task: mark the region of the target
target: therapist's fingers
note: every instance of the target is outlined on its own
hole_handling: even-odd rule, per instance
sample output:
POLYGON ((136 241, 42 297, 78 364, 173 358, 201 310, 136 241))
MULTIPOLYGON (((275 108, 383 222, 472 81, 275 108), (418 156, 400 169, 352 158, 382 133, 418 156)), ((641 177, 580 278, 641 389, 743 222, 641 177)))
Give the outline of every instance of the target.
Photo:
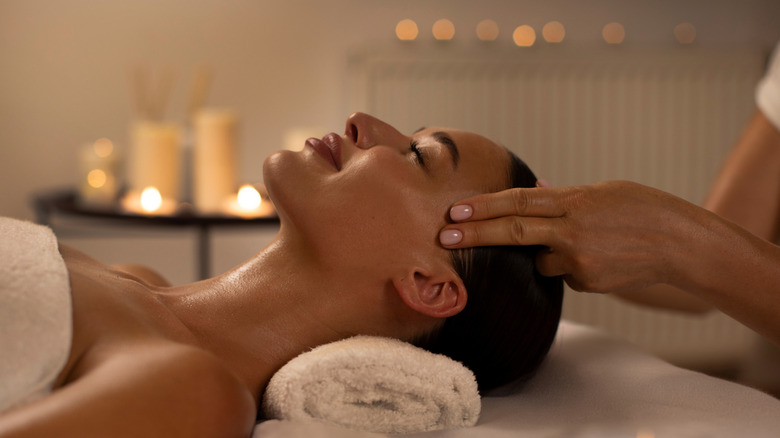
POLYGON ((454 222, 474 221, 497 218, 508 216, 521 216, 554 217, 562 216, 567 212, 566 199, 570 194, 570 188, 513 188, 499 192, 483 194, 470 197, 457 202, 450 210, 450 217, 454 222))
POLYGON ((562 254, 550 248, 540 249, 536 256, 535 265, 540 274, 547 276, 557 276, 567 274, 568 272, 565 260, 562 254))
POLYGON ((501 218, 470 222, 466 222, 448 225, 441 231, 439 236, 442 246, 453 249, 477 246, 513 245, 553 245, 558 243, 558 237, 554 230, 557 218, 545 218, 510 216, 499 217, 501 218))

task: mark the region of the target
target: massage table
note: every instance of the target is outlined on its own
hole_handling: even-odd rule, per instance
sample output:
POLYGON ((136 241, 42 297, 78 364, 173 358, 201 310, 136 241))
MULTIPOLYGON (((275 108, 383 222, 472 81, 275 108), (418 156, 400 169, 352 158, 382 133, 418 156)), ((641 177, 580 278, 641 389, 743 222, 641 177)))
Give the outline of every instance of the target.
MULTIPOLYGON (((638 347, 599 330, 563 320, 550 353, 536 376, 524 385, 510 384, 483 395, 481 416, 475 427, 434 431, 408 435, 423 438, 566 437, 751 437, 780 437, 780 401, 755 389, 674 366, 642 351, 638 347)), ((389 435, 352 430, 324 422, 275 420, 268 420, 256 424, 252 438, 375 438, 389 435)))

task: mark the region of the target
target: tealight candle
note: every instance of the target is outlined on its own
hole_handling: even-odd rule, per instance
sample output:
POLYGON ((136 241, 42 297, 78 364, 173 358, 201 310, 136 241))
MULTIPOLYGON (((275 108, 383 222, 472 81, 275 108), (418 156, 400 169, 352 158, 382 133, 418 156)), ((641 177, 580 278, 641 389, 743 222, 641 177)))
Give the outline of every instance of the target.
POLYGON ((134 191, 128 192, 123 198, 121 204, 123 209, 131 213, 150 215, 169 215, 175 213, 177 205, 175 200, 168 198, 163 198, 160 192, 156 187, 151 186, 144 188, 142 192, 134 191))
POLYGON ((249 184, 245 184, 239 189, 238 193, 228 199, 224 204, 224 210, 229 214, 248 218, 252 217, 269 216, 273 214, 274 210, 272 203, 264 199, 255 187, 249 184))

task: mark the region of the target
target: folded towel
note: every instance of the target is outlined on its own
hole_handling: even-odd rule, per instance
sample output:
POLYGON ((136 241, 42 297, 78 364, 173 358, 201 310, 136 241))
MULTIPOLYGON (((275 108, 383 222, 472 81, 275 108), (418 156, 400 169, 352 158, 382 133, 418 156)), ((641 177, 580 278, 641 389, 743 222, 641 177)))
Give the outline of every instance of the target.
POLYGON ((0 412, 19 404, 30 401, 51 391, 52 385, 68 359, 72 332, 72 314, 70 289, 67 269, 58 249, 57 239, 49 228, 9 218, 0 218, 0 412))
POLYGON ((358 336, 320 346, 293 359, 279 370, 271 379, 265 393, 262 404, 263 413, 269 418, 293 420, 319 420, 338 424, 349 428, 382 433, 414 433, 434 430, 473 426, 477 422, 481 407, 481 401, 473 373, 463 365, 445 356, 432 353, 396 339, 366 336, 358 336))

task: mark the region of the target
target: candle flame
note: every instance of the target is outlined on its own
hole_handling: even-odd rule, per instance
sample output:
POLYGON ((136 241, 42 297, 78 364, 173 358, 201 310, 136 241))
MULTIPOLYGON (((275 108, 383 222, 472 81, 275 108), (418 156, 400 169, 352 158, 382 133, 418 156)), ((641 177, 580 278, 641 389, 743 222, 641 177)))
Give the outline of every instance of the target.
POLYGON ((155 212, 161 207, 162 203, 162 198, 159 190, 154 187, 147 187, 142 191, 141 198, 141 205, 144 211, 149 212, 155 212))
POLYGON ((241 187, 238 192, 237 197, 237 201, 240 207, 245 210, 254 210, 260 207, 262 202, 262 198, 259 193, 252 185, 246 184, 241 187))

